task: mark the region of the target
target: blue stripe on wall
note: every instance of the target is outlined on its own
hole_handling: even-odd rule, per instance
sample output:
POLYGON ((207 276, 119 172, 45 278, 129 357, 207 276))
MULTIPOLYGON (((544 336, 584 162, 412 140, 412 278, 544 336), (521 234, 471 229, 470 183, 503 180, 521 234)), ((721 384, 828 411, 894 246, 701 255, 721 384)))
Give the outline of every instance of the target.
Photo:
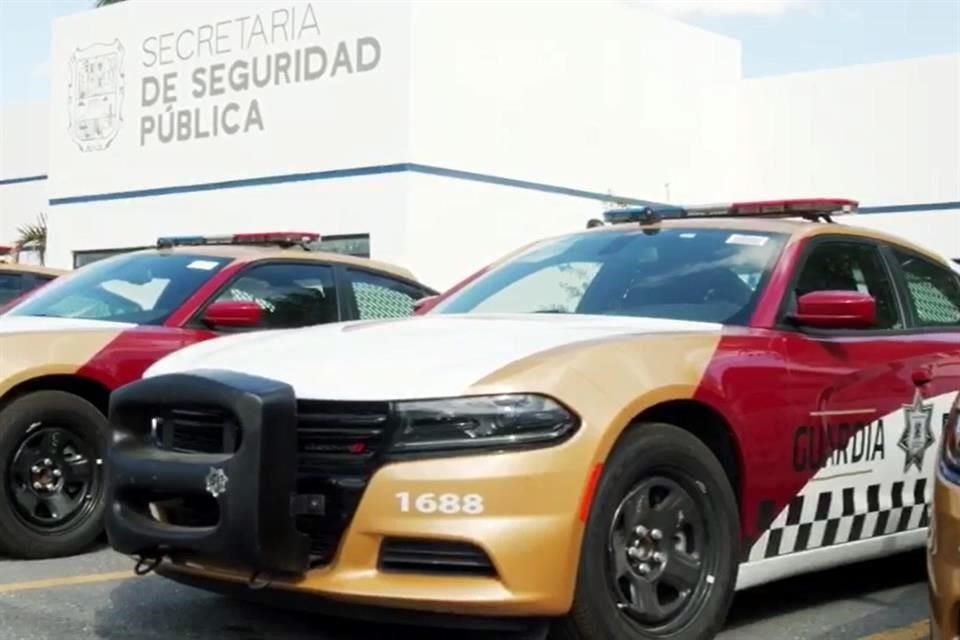
POLYGON ((290 174, 244 179, 154 188, 108 193, 54 198, 49 200, 50 206, 122 199, 137 198, 235 188, 241 188, 299 182, 410 172, 505 186, 596 200, 616 200, 632 204, 659 204, 652 201, 542 183, 451 169, 415 163, 397 163, 326 171, 290 174))
POLYGON ((901 205, 873 206, 869 207, 861 207, 858 212, 861 213, 893 213, 923 211, 934 211, 941 210, 960 209, 960 201, 954 201, 950 202, 924 203, 901 205))
POLYGON ((28 176, 12 178, 4 178, 0 179, 0 186, 36 181, 46 180, 48 175, 36 175, 34 176, 28 176))
MULTIPOLYGON (((664 204, 653 201, 561 186, 416 163, 394 163, 389 164, 323 171, 298 173, 214 182, 55 198, 48 200, 51 206, 101 201, 138 198, 226 189, 251 187, 310 181, 337 179, 408 172, 497 185, 600 201, 617 201, 637 205, 660 205, 664 204)), ((900 213, 960 209, 960 201, 869 206, 860 207, 859 214, 900 213)), ((0 179, 0 186, 47 179, 46 174, 16 178, 0 179)))

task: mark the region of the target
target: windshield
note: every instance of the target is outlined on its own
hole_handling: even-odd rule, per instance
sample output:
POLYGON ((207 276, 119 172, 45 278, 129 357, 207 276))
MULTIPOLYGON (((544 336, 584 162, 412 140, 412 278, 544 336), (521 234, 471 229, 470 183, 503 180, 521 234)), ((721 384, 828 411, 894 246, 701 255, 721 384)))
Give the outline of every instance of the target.
POLYGON ((634 228, 628 231, 586 233, 545 241, 490 272, 436 307, 433 313, 566 313, 652 317, 746 325, 758 299, 762 285, 787 238, 784 234, 744 232, 714 229, 669 228, 653 231, 634 228))
POLYGON ((232 260, 228 258, 178 254, 130 253, 96 262, 54 282, 49 286, 10 310, 7 315, 91 319, 148 325, 160 325, 209 279, 232 260))

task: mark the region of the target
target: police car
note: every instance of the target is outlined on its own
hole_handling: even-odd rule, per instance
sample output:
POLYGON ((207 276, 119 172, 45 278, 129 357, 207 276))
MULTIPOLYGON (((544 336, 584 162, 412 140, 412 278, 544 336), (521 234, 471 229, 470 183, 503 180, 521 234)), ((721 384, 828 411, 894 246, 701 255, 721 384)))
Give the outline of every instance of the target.
POLYGON ((0 492, 0 552, 31 558, 67 555, 84 550, 102 534, 105 503, 101 460, 110 391, 138 378, 154 361, 184 346, 227 334, 276 330, 362 318, 391 318, 411 314, 414 301, 433 292, 404 268, 367 259, 310 250, 320 239, 319 234, 281 232, 209 237, 161 238, 156 249, 124 254, 91 264, 28 294, 0 316, 0 492))
MULTIPOLYGON (((0 309, 26 294, 45 285, 68 272, 37 265, 23 264, 0 261, 0 309)), ((0 247, 0 257, 12 253, 12 248, 0 247)))
POLYGON ((960 278, 944 259, 902 239, 834 221, 857 212, 857 202, 840 198, 737 203, 712 207, 616 209, 588 230, 543 240, 506 257, 437 299, 414 318, 324 326, 264 336, 230 337, 181 350, 150 367, 144 379, 113 394, 108 462, 108 535, 113 548, 139 558, 139 568, 206 589, 335 613, 489 626, 500 630, 519 626, 571 640, 712 638, 722 628, 734 592, 780 578, 923 546, 928 523, 934 446, 960 385, 960 278))

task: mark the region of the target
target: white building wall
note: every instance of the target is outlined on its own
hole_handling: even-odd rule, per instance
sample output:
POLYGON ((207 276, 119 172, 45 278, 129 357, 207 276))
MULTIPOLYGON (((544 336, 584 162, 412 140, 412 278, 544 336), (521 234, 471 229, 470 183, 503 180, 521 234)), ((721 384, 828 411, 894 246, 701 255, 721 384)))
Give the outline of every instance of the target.
POLYGON ((11 245, 18 236, 18 228, 22 225, 36 222, 40 214, 47 210, 47 189, 44 178, 48 167, 48 146, 47 103, 5 105, 0 112, 0 245, 11 245))
POLYGON ((734 171, 729 155, 737 134, 728 124, 735 118, 740 67, 740 44, 734 40, 685 25, 617 0, 573 1, 551 4, 548 12, 537 2, 496 3, 467 1, 415 3, 412 16, 411 155, 416 162, 655 200, 710 199, 726 193, 734 171))
POLYGON ((371 232, 371 251, 377 258, 389 261, 399 261, 407 254, 403 241, 406 221, 405 200, 408 177, 403 174, 394 174, 299 182, 157 196, 147 196, 121 200, 80 203, 53 207, 50 224, 57 232, 50 235, 47 262, 52 267, 71 268, 73 251, 151 245, 161 236, 207 234, 211 235, 269 231, 304 231, 332 235, 371 232), (91 224, 92 220, 109 222, 109 224, 91 224))
MULTIPOLYGON (((601 214, 606 194, 677 203, 806 196, 849 196, 868 207, 960 202, 960 55, 741 81, 739 43, 616 0, 570 0, 544 11, 538 2, 342 2, 194 1, 186 11, 169 11, 160 3, 124 3, 58 20, 54 36, 50 114, 42 107, 17 113, 5 108, 0 126, 0 244, 12 240, 15 228, 47 209, 50 223, 48 263, 69 268, 73 251, 151 244, 159 235, 291 229, 333 234, 370 232, 373 257, 406 264, 433 287, 443 288, 508 251, 535 238, 582 228, 586 218, 601 214), (95 42, 115 43, 123 48, 123 91, 109 144, 87 145, 69 127, 84 110, 72 102, 72 56, 95 42), (328 51, 327 74, 313 81, 194 96, 193 73, 209 74, 213 65, 291 53, 311 45, 328 51), (243 114, 256 99, 264 125, 237 135, 140 139, 143 117, 164 116, 212 119, 213 110, 234 102, 243 114), (356 58, 356 41, 375 37, 382 51, 376 67, 364 73, 329 74, 341 41, 356 58), (177 78, 168 116, 162 103, 144 104, 144 83, 171 73, 177 78), (268 22, 280 15, 302 27, 295 37, 268 22), (257 17, 267 22, 269 41, 250 37, 257 17), (3 179, 50 173, 50 181, 5 183, 3 179), (302 28, 310 11, 318 28, 302 28), (223 36, 203 43, 201 33, 223 36)), ((960 257, 960 205, 953 211, 864 215, 850 221, 899 233, 952 257, 960 257)))
POLYGON ((864 206, 960 201, 960 55, 948 55, 743 81, 739 126, 742 141, 739 168, 743 177, 740 188, 744 198, 761 198, 789 194, 807 195, 840 194, 859 199, 864 206))
POLYGON ((850 197, 859 201, 867 214, 844 221, 898 234, 954 258, 960 258, 960 55, 947 55, 743 81, 738 126, 740 133, 738 199, 820 196, 850 197), (926 204, 955 203, 953 210, 924 211, 926 204), (872 208, 905 205, 902 212, 869 213, 872 208))
POLYGON ((407 208, 410 214, 405 229, 403 260, 405 264, 435 288, 444 289, 455 284, 478 269, 526 244, 540 239, 583 229, 588 218, 601 216, 603 209, 601 202, 536 190, 504 187, 499 185, 413 173, 408 180, 407 208))

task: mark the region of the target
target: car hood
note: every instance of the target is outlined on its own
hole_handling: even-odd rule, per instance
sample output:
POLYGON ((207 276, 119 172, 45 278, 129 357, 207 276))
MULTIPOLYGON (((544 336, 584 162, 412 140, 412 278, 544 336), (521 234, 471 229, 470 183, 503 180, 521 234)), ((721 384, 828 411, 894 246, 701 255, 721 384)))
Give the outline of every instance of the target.
POLYGON ((144 377, 203 369, 230 370, 290 383, 299 398, 338 400, 389 400, 462 395, 475 383, 506 366, 548 350, 601 339, 676 332, 720 333, 721 325, 660 319, 561 315, 429 315, 395 320, 342 323, 295 330, 258 332, 216 339, 182 349, 155 363, 144 377))
POLYGON ((36 316, 0 316, 0 335, 23 333, 71 332, 80 331, 109 331, 120 330, 134 327, 137 325, 110 321, 70 318, 63 318, 36 316))

